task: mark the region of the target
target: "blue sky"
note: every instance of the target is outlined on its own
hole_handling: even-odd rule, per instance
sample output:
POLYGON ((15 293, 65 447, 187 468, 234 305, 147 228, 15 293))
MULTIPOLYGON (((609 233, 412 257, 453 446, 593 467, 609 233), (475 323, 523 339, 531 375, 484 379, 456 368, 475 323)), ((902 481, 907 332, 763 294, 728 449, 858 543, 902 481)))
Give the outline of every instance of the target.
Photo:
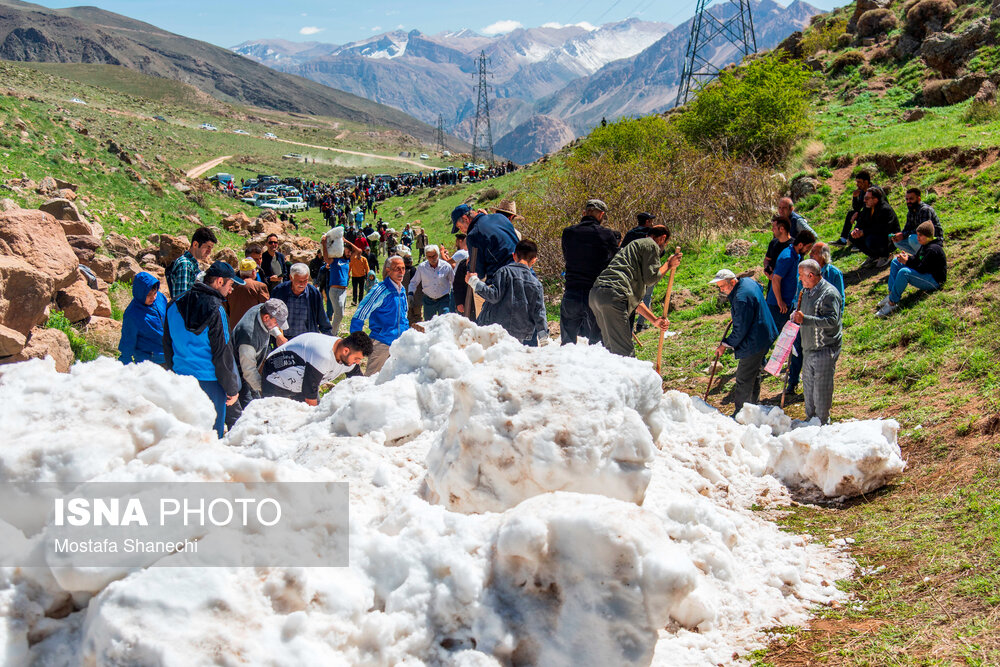
MULTIPOLYGON (((505 32, 518 25, 535 27, 549 23, 569 24, 583 22, 598 25, 634 16, 647 20, 679 24, 693 15, 697 0, 509 0, 486 3, 475 0, 382 0, 355 2, 309 0, 218 2, 199 0, 85 0, 81 1, 43 0, 39 4, 52 7, 66 7, 86 4, 141 20, 175 33, 227 47, 249 40, 265 38, 280 38, 295 41, 317 41, 342 44, 394 29, 417 30, 427 34, 470 27, 480 33, 505 32)), ((810 3, 824 10, 843 4, 845 0, 814 0, 810 3)), ((792 0, 781 0, 781 4, 789 4, 792 0)))

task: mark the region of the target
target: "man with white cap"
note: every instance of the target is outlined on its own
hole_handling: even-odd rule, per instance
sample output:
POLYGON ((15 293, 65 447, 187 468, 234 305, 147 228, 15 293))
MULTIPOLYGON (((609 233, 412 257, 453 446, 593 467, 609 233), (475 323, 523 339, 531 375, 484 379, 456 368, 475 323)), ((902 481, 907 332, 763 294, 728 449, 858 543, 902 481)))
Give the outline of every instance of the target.
POLYGON ((738 361, 733 392, 735 408, 733 417, 739 412, 745 403, 758 403, 760 394, 760 377, 762 360, 779 334, 765 300, 763 291, 759 283, 748 277, 738 278, 731 270, 723 269, 716 273, 710 284, 715 284, 723 295, 727 296, 730 303, 732 318, 732 330, 719 346, 716 352, 721 356, 728 349, 732 349, 738 361))
POLYGON ((408 285, 408 292, 412 298, 418 287, 422 289, 423 318, 428 321, 436 315, 450 313, 450 300, 452 285, 454 278, 454 270, 449 263, 440 260, 438 245, 431 244, 426 246, 424 250, 427 259, 417 266, 415 272, 408 285))
POLYGON ((272 338, 276 346, 284 345, 287 341, 283 333, 288 327, 288 312, 286 304, 281 300, 273 298, 250 308, 239 321, 234 328, 232 340, 242 384, 237 402, 226 410, 226 425, 231 429, 242 414, 243 409, 253 400, 261 397, 262 387, 259 369, 271 346, 272 338))

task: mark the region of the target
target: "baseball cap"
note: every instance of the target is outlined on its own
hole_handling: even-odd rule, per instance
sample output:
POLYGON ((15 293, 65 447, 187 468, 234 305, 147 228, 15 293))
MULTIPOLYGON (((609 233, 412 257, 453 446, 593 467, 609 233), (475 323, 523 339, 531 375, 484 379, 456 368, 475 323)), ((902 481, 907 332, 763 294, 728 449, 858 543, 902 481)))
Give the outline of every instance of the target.
POLYGON ((606 203, 601 200, 597 199, 591 199, 586 201, 584 208, 587 209, 587 208, 596 209, 606 213, 610 211, 606 203))
POLYGON ((465 215, 471 213, 471 207, 466 204, 462 204, 454 208, 451 214, 451 220, 453 224, 452 234, 458 233, 457 221, 465 215))
POLYGON ((257 265, 254 259, 250 257, 246 257, 239 261, 238 271, 243 272, 253 272, 257 270, 257 265))
POLYGON ((205 271, 204 278, 206 281, 210 278, 219 277, 230 279, 236 284, 241 285, 245 285, 245 281, 236 273, 232 266, 225 262, 221 261, 216 261, 205 271))
POLYGON ((637 219, 640 223, 644 223, 649 220, 654 220, 656 216, 646 212, 641 212, 637 215, 637 219))
POLYGON ((730 270, 726 269, 721 269, 716 273, 714 277, 708 284, 716 284, 721 281, 734 279, 736 278, 736 274, 730 270))
POLYGON ((283 330, 287 330, 288 326, 287 320, 288 316, 287 306, 284 302, 278 299, 273 298, 267 300, 262 304, 262 308, 265 313, 273 317, 277 320, 279 328, 283 330))

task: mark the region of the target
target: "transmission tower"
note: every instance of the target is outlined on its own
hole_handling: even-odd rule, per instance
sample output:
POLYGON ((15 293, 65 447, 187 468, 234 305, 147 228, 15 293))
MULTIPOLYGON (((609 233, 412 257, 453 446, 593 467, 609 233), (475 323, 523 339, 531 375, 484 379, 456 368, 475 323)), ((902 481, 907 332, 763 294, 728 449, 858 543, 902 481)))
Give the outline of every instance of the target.
POLYGON ((472 162, 477 164, 480 158, 488 155, 488 164, 493 164, 495 160, 488 101, 487 58, 482 50, 478 60, 478 96, 472 144, 473 145, 472 162))
POLYGON ((757 51, 755 35, 749 0, 728 0, 717 5, 719 17, 708 11, 708 6, 713 0, 698 0, 696 12, 692 22, 691 34, 688 44, 679 88, 675 106, 680 106, 688 101, 693 93, 700 89, 719 74, 720 70, 710 61, 713 51, 712 42, 720 36, 736 47, 742 58, 757 51), (726 19, 722 10, 728 2, 737 10, 730 18, 726 19))
POLYGON ((437 149, 442 152, 447 151, 448 149, 445 139, 444 122, 443 116, 439 114, 437 126, 437 149))

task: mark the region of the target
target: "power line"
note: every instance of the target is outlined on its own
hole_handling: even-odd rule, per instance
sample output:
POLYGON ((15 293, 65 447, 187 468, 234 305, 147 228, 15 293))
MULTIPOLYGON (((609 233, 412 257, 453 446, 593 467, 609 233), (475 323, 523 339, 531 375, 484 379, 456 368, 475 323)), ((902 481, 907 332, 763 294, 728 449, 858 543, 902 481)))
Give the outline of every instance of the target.
POLYGON ((698 0, 697 10, 692 21, 691 36, 689 40, 675 106, 679 106, 687 102, 692 95, 717 76, 721 70, 710 60, 715 51, 711 43, 718 38, 722 38, 737 48, 738 52, 744 57, 757 51, 754 29, 749 0, 727 0, 735 9, 735 13, 727 19, 724 12, 725 2, 716 6, 722 9, 719 17, 708 11, 707 5, 712 0, 698 0))
POLYGON ((437 149, 442 152, 447 151, 448 149, 445 138, 443 115, 439 114, 437 125, 437 149))
POLYGON ((474 124, 472 162, 478 164, 479 158, 488 155, 490 164, 495 163, 494 148, 491 127, 488 97, 487 68, 488 61, 485 51, 481 51, 478 61, 478 90, 476 114, 474 124))

